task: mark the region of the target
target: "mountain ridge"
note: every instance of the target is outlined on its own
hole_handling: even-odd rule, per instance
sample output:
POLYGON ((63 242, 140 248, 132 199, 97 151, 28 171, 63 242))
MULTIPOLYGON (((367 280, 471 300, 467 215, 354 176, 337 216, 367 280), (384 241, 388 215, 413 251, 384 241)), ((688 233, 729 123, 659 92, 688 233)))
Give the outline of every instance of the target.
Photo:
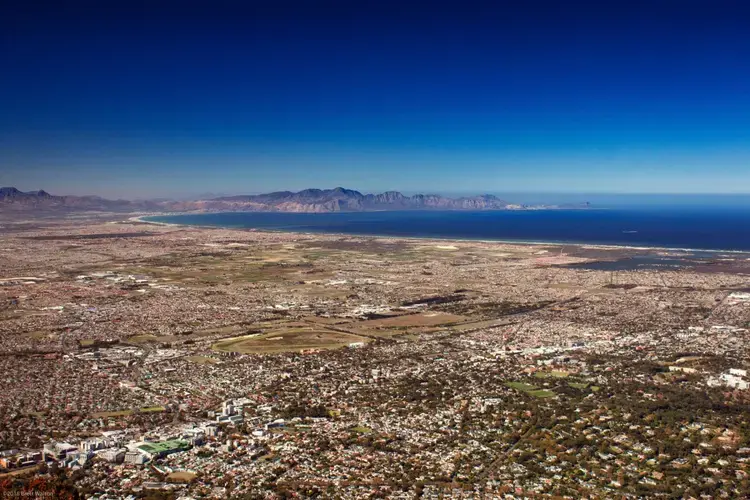
MULTIPOLYGON (((434 194, 416 194, 408 197, 397 191, 388 191, 377 194, 364 194, 359 191, 340 187, 329 189, 310 188, 296 192, 282 191, 253 195, 241 195, 183 201, 165 200, 109 200, 95 196, 54 196, 43 190, 24 192, 14 187, 2 187, 0 191, 0 208, 11 210, 56 210, 157 211, 188 212, 252 211, 275 212, 307 212, 311 213, 395 210, 507 210, 553 208, 564 208, 556 205, 526 205, 509 203, 493 195, 487 194, 475 196, 452 198, 434 194)), ((589 203, 584 203, 576 207, 587 208, 589 203)))

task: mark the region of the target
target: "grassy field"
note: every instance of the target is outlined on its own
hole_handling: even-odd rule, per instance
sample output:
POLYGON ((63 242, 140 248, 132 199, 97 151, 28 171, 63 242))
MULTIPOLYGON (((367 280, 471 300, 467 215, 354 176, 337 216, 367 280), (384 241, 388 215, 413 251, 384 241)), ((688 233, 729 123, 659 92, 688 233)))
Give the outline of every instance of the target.
POLYGON ((352 428, 351 430, 356 433, 363 434, 368 434, 373 432, 371 428, 364 426, 359 425, 352 428))
POLYGON ((244 244, 208 246, 200 255, 185 255, 174 253, 146 259, 135 266, 125 266, 119 271, 129 274, 145 274, 161 280, 167 280, 173 283, 191 285, 202 284, 213 284, 225 282, 272 282, 295 281, 304 275, 308 280, 329 278, 333 274, 321 270, 311 273, 313 262, 322 257, 327 258, 337 252, 325 252, 321 255, 311 255, 303 249, 272 246, 260 250, 244 244))
POLYGON ((144 413, 152 413, 163 412, 167 409, 162 406, 156 406, 154 407, 144 407, 140 408, 139 412, 144 413))
POLYGON ((569 376, 569 372, 553 370, 548 372, 542 372, 542 371, 534 373, 535 378, 565 378, 569 376))
POLYGON ((569 386, 576 389, 583 390, 589 387, 590 384, 585 382, 568 382, 569 386))
POLYGON ((230 324, 222 327, 198 330, 188 333, 176 335, 163 335, 159 336, 151 334, 142 334, 129 337, 126 342, 136 345, 151 343, 171 343, 176 342, 180 343, 190 340, 196 341, 208 337, 214 336, 219 337, 231 335, 237 336, 249 331, 250 327, 244 324, 230 324))
POLYGON ((158 341, 159 337, 155 335, 149 334, 144 334, 142 335, 138 335, 127 338, 127 342, 134 344, 140 344, 145 343, 154 342, 158 341))
POLYGON ((552 391, 544 389, 541 389, 533 385, 522 382, 506 382, 505 384, 507 387, 515 389, 535 397, 539 398, 543 398, 554 397, 555 393, 552 391))
POLYGON ((536 390, 538 389, 536 386, 529 384, 521 382, 506 382, 505 385, 510 388, 525 392, 536 390))
POLYGON ((528 394, 538 398, 543 398, 554 397, 555 393, 549 390, 545 390, 541 389, 539 390, 529 391, 527 392, 528 394))
POLYGON ((213 345, 212 349, 225 352, 252 353, 269 354, 273 353, 294 352, 310 349, 335 349, 357 342, 368 342, 366 338, 355 335, 317 328, 290 328, 281 329, 258 335, 240 337, 222 340, 213 345))
POLYGON ((47 332, 41 330, 39 331, 29 332, 25 334, 27 336, 33 339, 38 340, 44 340, 55 336, 47 332))
POLYGON ((430 313, 425 313, 405 315, 364 321, 351 325, 359 328, 394 328, 447 325, 464 322, 469 319, 464 316, 439 312, 434 312, 430 313))

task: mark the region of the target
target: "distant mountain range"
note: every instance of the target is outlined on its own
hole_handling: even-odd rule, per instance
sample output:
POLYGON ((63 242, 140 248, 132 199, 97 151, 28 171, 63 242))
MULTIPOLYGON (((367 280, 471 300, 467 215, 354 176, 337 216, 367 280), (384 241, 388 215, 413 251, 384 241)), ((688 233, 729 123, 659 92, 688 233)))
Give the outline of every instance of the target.
POLYGON ((0 192, 0 210, 7 211, 128 211, 160 209, 159 203, 148 201, 109 200, 95 196, 58 196, 52 195, 43 190, 23 192, 13 187, 1 187, 0 192))
POLYGON ((363 194, 357 191, 339 187, 334 189, 308 189, 298 192, 286 191, 255 195, 232 196, 186 201, 158 200, 147 201, 108 200, 94 196, 55 196, 43 191, 22 192, 12 187, 0 188, 0 210, 21 211, 25 210, 68 211, 88 210, 93 211, 132 211, 207 212, 239 211, 286 212, 306 212, 310 213, 393 210, 498 210, 588 207, 588 203, 564 206, 550 205, 538 205, 530 206, 508 203, 493 195, 451 198, 438 195, 420 194, 409 196, 393 191, 377 194, 363 194))

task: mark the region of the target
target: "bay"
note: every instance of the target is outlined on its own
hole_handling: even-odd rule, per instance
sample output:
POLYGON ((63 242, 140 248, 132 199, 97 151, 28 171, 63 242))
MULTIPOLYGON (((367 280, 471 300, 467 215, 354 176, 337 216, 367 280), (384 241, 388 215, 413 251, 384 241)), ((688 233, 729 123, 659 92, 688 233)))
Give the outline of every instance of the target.
POLYGON ((555 243, 568 243, 729 251, 750 251, 750 211, 747 207, 691 208, 673 208, 656 207, 635 209, 563 209, 484 211, 401 211, 328 213, 243 212, 164 215, 143 218, 154 222, 200 226, 301 232, 383 236, 555 243))

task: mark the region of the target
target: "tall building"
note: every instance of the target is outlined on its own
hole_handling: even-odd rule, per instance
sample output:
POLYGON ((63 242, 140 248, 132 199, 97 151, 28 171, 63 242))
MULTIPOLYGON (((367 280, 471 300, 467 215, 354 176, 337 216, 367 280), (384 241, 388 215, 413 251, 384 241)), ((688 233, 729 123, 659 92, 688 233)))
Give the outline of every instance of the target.
POLYGON ((234 407, 231 400, 227 401, 225 401, 222 406, 222 415, 225 416, 229 416, 234 415, 234 407))

